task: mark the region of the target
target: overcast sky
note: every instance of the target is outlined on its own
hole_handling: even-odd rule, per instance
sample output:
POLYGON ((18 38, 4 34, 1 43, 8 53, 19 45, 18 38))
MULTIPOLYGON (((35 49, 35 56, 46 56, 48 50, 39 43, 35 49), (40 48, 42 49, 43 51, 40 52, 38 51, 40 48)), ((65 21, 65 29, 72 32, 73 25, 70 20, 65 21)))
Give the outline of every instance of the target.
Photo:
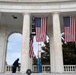
MULTIPOLYGON (((11 64, 18 58, 20 58, 20 59, 19 63, 21 61, 21 51, 22 47, 21 49, 22 45, 22 35, 19 33, 13 33, 15 34, 11 34, 8 39, 7 47, 7 51, 6 60, 9 65, 13 65, 11 64)), ((36 38, 34 36, 34 41, 33 46, 36 57, 38 53, 37 54, 38 50, 38 42, 36 42, 36 38)), ((41 43, 42 45, 44 44, 42 43, 41 43)))

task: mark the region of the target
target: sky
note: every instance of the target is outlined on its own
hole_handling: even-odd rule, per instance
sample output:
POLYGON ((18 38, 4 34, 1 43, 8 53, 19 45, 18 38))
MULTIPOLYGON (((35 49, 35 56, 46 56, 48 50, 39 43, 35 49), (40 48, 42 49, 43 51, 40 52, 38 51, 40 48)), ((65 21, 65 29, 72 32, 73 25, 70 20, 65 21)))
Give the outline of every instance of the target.
MULTIPOLYGON (((8 65, 12 65, 14 61, 18 58, 20 59, 19 63, 20 61, 21 63, 21 56, 22 42, 22 34, 18 33, 14 33, 10 35, 8 39, 7 48, 6 60, 8 65)), ((36 37, 34 37, 33 47, 35 55, 37 56, 38 52, 38 42, 36 42, 36 37)), ((42 46, 44 45, 43 42, 41 42, 42 46)))

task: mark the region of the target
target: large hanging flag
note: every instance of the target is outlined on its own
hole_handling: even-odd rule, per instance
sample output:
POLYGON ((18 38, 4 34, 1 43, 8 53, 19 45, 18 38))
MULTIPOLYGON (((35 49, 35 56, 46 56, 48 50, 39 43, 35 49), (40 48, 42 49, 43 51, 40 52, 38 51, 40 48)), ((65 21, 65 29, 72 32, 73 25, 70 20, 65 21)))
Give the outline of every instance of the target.
POLYGON ((48 19, 47 17, 35 17, 34 21, 36 30, 36 41, 39 42, 45 42, 46 40, 47 29, 47 25, 48 21, 47 23, 48 19))
POLYGON ((71 42, 76 41, 76 17, 65 17, 63 18, 64 22, 64 28, 65 40, 67 42, 71 42))
POLYGON ((33 45, 33 40, 34 36, 31 35, 30 37, 30 41, 29 45, 30 47, 29 54, 30 58, 33 58, 34 56, 33 45))

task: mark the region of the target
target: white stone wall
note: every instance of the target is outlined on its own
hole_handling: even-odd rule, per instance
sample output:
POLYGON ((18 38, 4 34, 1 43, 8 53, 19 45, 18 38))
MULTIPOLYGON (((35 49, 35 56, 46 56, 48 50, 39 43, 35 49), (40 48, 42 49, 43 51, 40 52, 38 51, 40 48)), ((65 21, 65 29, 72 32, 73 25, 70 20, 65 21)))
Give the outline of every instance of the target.
POLYGON ((13 33, 13 32, 17 32, 21 33, 22 32, 22 28, 20 27, 10 27, 4 26, 0 26, 0 73, 4 72, 5 70, 5 63, 6 59, 7 47, 6 49, 7 45, 7 42, 9 35, 13 33))
POLYGON ((15 27, 11 26, 13 27, 7 27, 7 36, 8 36, 13 33, 15 32, 23 34, 22 33, 22 27, 15 27))

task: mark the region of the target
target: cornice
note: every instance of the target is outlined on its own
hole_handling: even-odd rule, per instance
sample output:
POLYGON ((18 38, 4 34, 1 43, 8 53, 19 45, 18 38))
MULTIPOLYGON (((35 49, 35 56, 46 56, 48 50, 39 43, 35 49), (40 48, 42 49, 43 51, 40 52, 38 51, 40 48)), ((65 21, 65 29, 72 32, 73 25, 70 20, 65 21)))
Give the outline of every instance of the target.
POLYGON ((22 1, 18 0, 14 1, 16 0, 12 1, 14 0, 11 1, 5 0, 6 1, 0 0, 0 3, 9 3, 14 4, 12 3, 19 4, 39 4, 52 3, 57 3, 70 2, 76 2, 76 0, 58 0, 60 1, 56 0, 57 1, 51 0, 53 1, 49 0, 50 1, 46 0, 41 0, 43 1, 39 0, 35 1, 36 0, 32 1, 34 0, 30 1, 27 0, 25 1, 20 0, 22 1))
POLYGON ((16 13, 20 12, 19 13, 25 12, 29 13, 27 12, 34 13, 38 13, 43 12, 41 13, 45 12, 49 12, 47 13, 51 12, 55 12, 53 11, 58 12, 65 12, 72 11, 76 11, 76 1, 70 1, 64 2, 66 1, 62 2, 48 2, 44 3, 46 2, 38 3, 33 3, 35 2, 30 3, 28 2, 24 3, 20 3, 8 2, 0 2, 0 11, 3 12, 18 12, 16 13))

